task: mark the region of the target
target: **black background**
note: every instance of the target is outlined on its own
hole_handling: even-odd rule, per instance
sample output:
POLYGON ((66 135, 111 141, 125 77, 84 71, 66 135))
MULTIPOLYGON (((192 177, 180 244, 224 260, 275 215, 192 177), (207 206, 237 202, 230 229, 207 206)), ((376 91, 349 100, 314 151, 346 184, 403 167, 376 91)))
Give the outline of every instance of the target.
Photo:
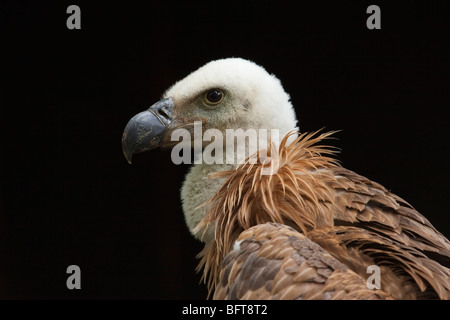
POLYGON ((343 149, 338 157, 346 167, 382 184, 411 203, 446 236, 450 236, 450 220, 447 208, 449 172, 448 140, 450 93, 449 8, 441 1, 417 3, 398 1, 396 6, 380 1, 336 1, 331 4, 320 1, 308 4, 259 1, 236 3, 229 2, 183 3, 146 1, 145 5, 131 2, 94 4, 87 2, 11 2, 1 4, 2 37, 1 63, 3 83, 1 87, 0 298, 125 299, 202 299, 206 297, 205 287, 198 284, 200 276, 194 271, 202 245, 191 237, 185 225, 178 192, 188 167, 172 165, 169 152, 154 151, 136 156, 131 167, 123 158, 120 142, 122 131, 129 118, 157 101, 166 88, 210 60, 234 56, 251 59, 276 75, 290 94, 303 132, 325 127, 330 130, 343 129, 332 144, 343 149), (81 7, 81 30, 68 30, 66 8, 73 3, 81 7), (81 267, 81 290, 68 290, 66 268, 73 263, 81 267), (372 3, 381 7, 381 30, 368 30, 366 9, 372 3))

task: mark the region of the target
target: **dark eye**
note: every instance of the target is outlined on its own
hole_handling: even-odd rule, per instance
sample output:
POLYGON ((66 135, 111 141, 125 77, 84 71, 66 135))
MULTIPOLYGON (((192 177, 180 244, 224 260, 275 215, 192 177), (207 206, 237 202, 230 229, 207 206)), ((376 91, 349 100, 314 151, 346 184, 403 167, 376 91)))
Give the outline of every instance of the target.
POLYGON ((211 105, 215 105, 219 103, 223 100, 224 96, 224 92, 218 89, 213 89, 205 93, 204 100, 204 102, 207 104, 211 105))

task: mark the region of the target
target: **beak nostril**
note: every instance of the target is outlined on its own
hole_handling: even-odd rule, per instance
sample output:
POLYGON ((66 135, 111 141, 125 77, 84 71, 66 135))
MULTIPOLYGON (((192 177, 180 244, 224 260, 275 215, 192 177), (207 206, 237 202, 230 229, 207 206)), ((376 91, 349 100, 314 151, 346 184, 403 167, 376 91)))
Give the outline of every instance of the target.
POLYGON ((159 109, 158 112, 158 114, 167 119, 169 119, 169 116, 167 112, 165 112, 167 111, 163 109, 159 109))
POLYGON ((172 121, 173 114, 172 113, 173 102, 169 97, 158 102, 151 106, 148 110, 155 115, 155 117, 159 119, 160 121, 166 125, 169 125, 172 121))

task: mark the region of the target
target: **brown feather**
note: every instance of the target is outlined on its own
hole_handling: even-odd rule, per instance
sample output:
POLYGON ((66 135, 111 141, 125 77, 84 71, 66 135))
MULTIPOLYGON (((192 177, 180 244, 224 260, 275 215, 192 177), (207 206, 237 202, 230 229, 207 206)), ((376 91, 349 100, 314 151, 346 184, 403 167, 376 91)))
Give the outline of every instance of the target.
MULTIPOLYGON (((198 270, 204 269, 203 279, 208 285, 210 292, 220 284, 224 287, 221 268, 223 260, 227 254, 236 255, 232 249, 233 243, 251 228, 269 222, 290 226, 299 232, 327 250, 333 258, 345 264, 350 271, 361 279, 367 276, 365 272, 368 265, 376 264, 382 267, 387 295, 396 298, 438 297, 446 300, 450 295, 449 266, 443 266, 441 261, 450 261, 450 243, 427 220, 405 201, 387 190, 379 184, 339 166, 338 162, 332 157, 336 150, 318 143, 331 136, 334 132, 322 133, 301 133, 295 141, 287 146, 288 135, 284 138, 277 151, 273 144, 268 155, 278 152, 279 168, 274 175, 261 175, 262 169, 268 165, 263 162, 251 163, 250 158, 235 170, 215 174, 210 178, 228 178, 209 203, 210 209, 196 229, 206 231, 210 225, 215 227, 214 241, 206 244, 200 255, 198 270)), ((304 279, 314 272, 306 269, 296 275, 298 281, 302 278, 302 290, 297 287, 276 296, 285 298, 294 296, 312 284, 304 279)), ((284 273, 271 280, 278 286, 285 286, 284 282, 295 281, 284 273)), ((234 297, 246 297, 245 288, 236 286, 234 297)), ((264 257, 272 251, 261 246, 259 253, 264 257)), ((316 281, 330 279, 331 275, 325 274, 315 277, 316 281)), ((348 293, 340 293, 332 297, 349 297, 348 293)), ((363 293, 359 287, 351 294, 363 293)), ((279 247, 280 254, 285 255, 283 248, 279 247)), ((236 269, 230 269, 236 278, 236 269)), ((246 263, 241 256, 240 264, 246 263)), ((286 270, 293 270, 291 264, 286 270)), ((260 271, 259 276, 264 277, 264 273, 260 271)), ((321 297, 332 295, 323 293, 321 297)), ((215 297, 223 296, 217 292, 215 297)), ((260 283, 255 279, 252 283, 260 283)))
POLYGON ((239 237, 241 244, 239 250, 233 250, 223 262, 223 267, 220 274, 222 280, 218 285, 214 295, 214 299, 309 299, 392 299, 387 293, 381 290, 374 290, 368 289, 363 278, 359 276, 330 255, 322 248, 292 228, 280 224, 268 223, 255 226, 243 232, 239 237))

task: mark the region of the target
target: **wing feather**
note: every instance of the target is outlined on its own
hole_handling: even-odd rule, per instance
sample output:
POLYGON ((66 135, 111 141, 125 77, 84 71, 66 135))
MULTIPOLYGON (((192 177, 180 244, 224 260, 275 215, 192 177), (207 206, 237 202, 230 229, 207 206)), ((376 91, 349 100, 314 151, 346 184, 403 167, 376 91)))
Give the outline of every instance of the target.
POLYGON ((231 251, 224 260, 220 276, 222 280, 216 289, 214 299, 355 299, 392 299, 387 293, 381 290, 368 289, 364 279, 359 276, 332 256, 317 244, 311 241, 302 234, 290 227, 274 223, 268 223, 255 226, 243 232, 238 238, 239 247, 231 251))

